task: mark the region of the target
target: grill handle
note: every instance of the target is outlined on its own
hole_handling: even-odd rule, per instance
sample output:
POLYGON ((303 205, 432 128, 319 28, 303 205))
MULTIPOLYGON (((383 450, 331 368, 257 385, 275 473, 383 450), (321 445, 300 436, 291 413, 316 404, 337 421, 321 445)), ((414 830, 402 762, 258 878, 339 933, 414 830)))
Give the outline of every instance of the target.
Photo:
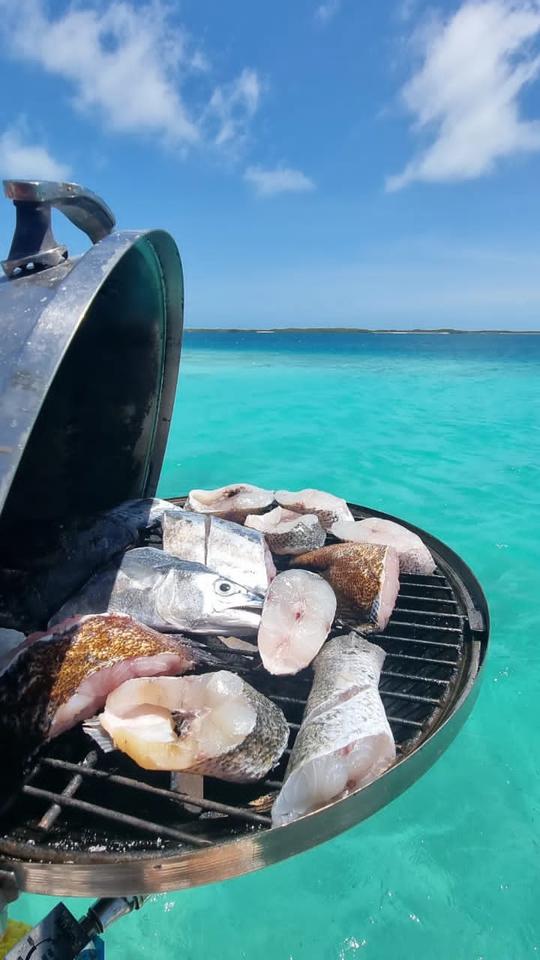
POLYGON ((143 896, 132 896, 128 897, 102 898, 96 901, 85 916, 79 921, 90 939, 103 933, 108 926, 135 910, 140 909, 147 898, 143 896))
POLYGON ((3 180, 5 196, 13 201, 16 211, 16 226, 8 258, 1 263, 8 278, 13 279, 30 272, 34 273, 57 265, 68 257, 67 247, 57 242, 52 232, 51 215, 52 207, 61 212, 95 244, 108 235, 115 226, 114 214, 102 199, 87 189, 77 184, 46 181, 3 180))
POLYGON ((6 955, 5 960, 74 960, 81 957, 86 959, 104 957, 104 946, 100 936, 112 923, 142 906, 146 897, 140 896, 105 898, 96 901, 85 916, 78 922, 62 902, 58 903, 49 914, 25 935, 6 955))

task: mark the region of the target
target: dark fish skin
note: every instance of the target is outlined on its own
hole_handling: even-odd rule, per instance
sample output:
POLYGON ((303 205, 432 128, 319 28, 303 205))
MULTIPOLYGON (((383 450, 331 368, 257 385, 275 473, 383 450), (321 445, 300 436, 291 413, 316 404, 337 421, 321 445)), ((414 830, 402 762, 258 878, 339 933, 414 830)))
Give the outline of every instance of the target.
POLYGON ((3 772, 0 784, 0 813, 8 805, 20 786, 36 752, 48 738, 56 711, 72 697, 82 681, 103 669, 130 659, 172 653, 180 657, 178 673, 185 672, 193 668, 200 659, 184 639, 163 636, 124 615, 96 615, 67 621, 48 633, 30 637, 0 675, 0 745, 2 753, 3 772))
POLYGON ((0 627, 10 627, 28 632, 42 628, 70 595, 83 586, 94 572, 130 547, 138 544, 144 534, 159 526, 164 512, 182 509, 164 500, 149 498, 126 502, 107 512, 58 529, 55 544, 43 540, 39 530, 26 531, 23 544, 15 531, 8 541, 1 544, 0 569, 0 627), (31 571, 26 567, 31 556, 31 571))
POLYGON ((244 783, 255 782, 268 774, 278 763, 287 745, 290 731, 283 712, 279 707, 249 684, 243 680, 244 695, 256 712, 256 721, 254 729, 238 746, 214 758, 205 760, 190 768, 190 772, 203 774, 232 782, 244 783))
POLYGON ((377 544, 340 543, 323 547, 297 556, 291 561, 290 566, 316 571, 327 580, 334 589, 340 605, 340 610, 357 610, 366 616, 368 622, 375 621, 378 598, 384 574, 384 561, 387 548, 377 544))

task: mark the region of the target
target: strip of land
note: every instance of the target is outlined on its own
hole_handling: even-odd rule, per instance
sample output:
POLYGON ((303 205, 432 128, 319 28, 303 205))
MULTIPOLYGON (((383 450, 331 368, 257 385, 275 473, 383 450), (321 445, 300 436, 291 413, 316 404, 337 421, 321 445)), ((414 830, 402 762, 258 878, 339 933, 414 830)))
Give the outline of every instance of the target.
POLYGON ((282 333, 333 334, 337 333, 358 334, 381 334, 420 335, 428 334, 433 335, 465 335, 478 334, 501 335, 540 335, 540 330, 484 329, 437 328, 431 329, 418 328, 406 329, 390 329, 339 327, 303 327, 253 328, 195 327, 187 327, 186 333, 254 333, 259 334, 282 333))

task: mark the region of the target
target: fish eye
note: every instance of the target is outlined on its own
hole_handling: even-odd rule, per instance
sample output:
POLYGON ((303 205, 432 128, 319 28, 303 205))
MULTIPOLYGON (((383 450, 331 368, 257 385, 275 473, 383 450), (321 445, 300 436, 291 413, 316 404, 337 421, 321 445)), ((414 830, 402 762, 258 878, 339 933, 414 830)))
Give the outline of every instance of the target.
POLYGON ((227 596, 232 596, 238 593, 241 588, 233 583, 226 579, 218 579, 214 585, 214 589, 217 594, 224 597, 227 596))

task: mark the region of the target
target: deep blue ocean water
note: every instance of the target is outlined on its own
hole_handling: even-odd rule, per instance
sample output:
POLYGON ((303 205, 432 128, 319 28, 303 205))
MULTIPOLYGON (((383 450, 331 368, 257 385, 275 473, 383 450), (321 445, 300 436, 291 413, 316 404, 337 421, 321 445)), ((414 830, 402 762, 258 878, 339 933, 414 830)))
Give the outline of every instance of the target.
MULTIPOLYGON (((160 488, 161 495, 177 495, 195 487, 246 481, 274 487, 317 486, 416 523, 447 542, 470 564, 487 592, 492 618, 491 648, 479 701, 464 730, 436 766, 400 798, 349 833, 297 858, 235 881, 154 898, 142 911, 113 927, 107 938, 108 956, 123 960, 135 957, 237 960, 257 956, 279 960, 341 960, 354 956, 376 960, 520 960, 540 954, 539 865, 540 752, 537 745, 540 714, 540 336, 496 335, 431 335, 186 333, 177 402, 160 488)), ((22 897, 11 913, 33 922, 51 906, 50 898, 22 897)), ((67 901, 75 912, 83 912, 87 902, 67 901)))

